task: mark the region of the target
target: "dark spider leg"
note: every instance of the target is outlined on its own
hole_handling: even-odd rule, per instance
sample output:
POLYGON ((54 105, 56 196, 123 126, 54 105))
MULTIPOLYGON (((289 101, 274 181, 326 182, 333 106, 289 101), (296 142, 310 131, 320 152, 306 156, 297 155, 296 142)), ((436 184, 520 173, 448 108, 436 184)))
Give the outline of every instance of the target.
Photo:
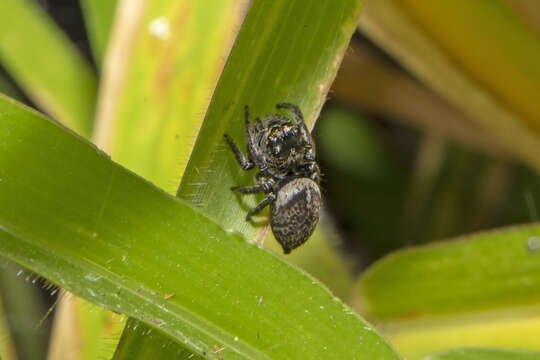
POLYGON ((245 194, 264 192, 264 193, 268 193, 272 192, 273 185, 274 185, 276 181, 263 175, 260 171, 256 176, 257 180, 259 184, 258 185, 246 187, 236 186, 231 187, 231 190, 238 191, 245 194))
POLYGON ((234 142, 230 136, 226 134, 224 134, 224 136, 226 140, 234 154, 237 160, 237 161, 243 170, 248 170, 254 167, 256 165, 248 159, 239 149, 234 142))
POLYGON ((272 115, 268 115, 265 119, 267 122, 267 127, 271 127, 273 125, 279 124, 278 125, 286 123, 290 123, 290 119, 285 116, 278 114, 270 114, 272 115))
POLYGON ((281 103, 276 105, 277 110, 278 109, 287 109, 291 111, 294 115, 295 120, 297 125, 303 124, 304 122, 303 116, 299 108, 295 105, 288 103, 281 103))
POLYGON ((231 187, 231 190, 240 192, 241 193, 246 194, 259 193, 263 192, 268 193, 272 190, 271 186, 267 184, 259 184, 261 185, 252 186, 248 186, 244 187, 240 186, 235 186, 231 187))
MULTIPOLYGON (((262 155, 258 149, 259 148, 256 143, 257 139, 257 134, 260 130, 256 129, 251 122, 248 107, 246 104, 245 109, 245 123, 247 138, 247 148, 250 159, 259 169, 259 170, 263 170, 265 167, 264 163, 264 159, 262 155)), ((261 121, 257 118, 258 123, 261 121)))
POLYGON ((255 130, 252 124, 251 125, 249 110, 247 104, 245 107, 245 124, 248 141, 252 141, 250 140, 253 139, 255 135, 255 130))
POLYGON ((267 206, 275 200, 275 195, 272 193, 270 193, 267 198, 266 198, 247 214, 246 219, 248 222, 251 217, 252 216, 257 214, 260 212, 267 206))
POLYGON ((256 120, 256 129, 259 130, 259 131, 264 129, 264 125, 261 118, 259 117, 257 117, 256 120))
POLYGON ((247 138, 247 144, 248 154, 250 154, 255 157, 255 159, 251 158, 252 162, 253 160, 257 166, 260 164, 260 159, 257 159, 257 155, 255 150, 256 148, 254 143, 256 136, 256 131, 255 127, 251 124, 248 106, 246 104, 245 109, 245 126, 247 138))

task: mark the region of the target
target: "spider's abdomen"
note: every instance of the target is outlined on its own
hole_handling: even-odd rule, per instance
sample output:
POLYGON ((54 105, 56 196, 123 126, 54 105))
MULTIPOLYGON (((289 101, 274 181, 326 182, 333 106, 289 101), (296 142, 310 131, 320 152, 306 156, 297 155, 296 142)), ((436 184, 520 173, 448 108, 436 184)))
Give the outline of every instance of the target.
POLYGON ((270 204, 270 217, 272 230, 276 238, 282 246, 286 254, 306 241, 313 232, 319 220, 322 201, 319 187, 316 182, 308 178, 296 178, 287 183, 277 192, 275 201, 270 204))

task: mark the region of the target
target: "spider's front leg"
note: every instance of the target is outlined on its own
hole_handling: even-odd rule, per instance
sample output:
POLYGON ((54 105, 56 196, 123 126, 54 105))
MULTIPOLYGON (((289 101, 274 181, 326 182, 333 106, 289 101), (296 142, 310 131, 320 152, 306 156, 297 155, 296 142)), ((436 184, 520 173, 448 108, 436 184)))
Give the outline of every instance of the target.
POLYGON ((293 114, 297 125, 303 125, 304 123, 304 119, 301 111, 296 105, 288 103, 281 103, 276 105, 277 110, 278 109, 286 109, 290 110, 293 114))
POLYGON ((244 155, 236 145, 230 136, 226 134, 224 134, 224 136, 227 142, 234 154, 237 160, 237 161, 243 170, 247 170, 252 169, 255 165, 249 158, 244 155))

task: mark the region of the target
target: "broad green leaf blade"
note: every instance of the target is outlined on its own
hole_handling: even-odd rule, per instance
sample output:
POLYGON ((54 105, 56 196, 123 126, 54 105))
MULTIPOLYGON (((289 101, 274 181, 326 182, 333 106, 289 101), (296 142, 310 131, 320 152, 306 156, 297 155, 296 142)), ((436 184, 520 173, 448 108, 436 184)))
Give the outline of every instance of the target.
POLYGON ((366 307, 366 311, 379 318, 394 318, 489 309, 513 306, 540 305, 540 225, 533 225, 505 228, 494 231, 482 232, 456 240, 435 243, 421 247, 407 249, 393 253, 376 263, 365 272, 359 284, 362 301, 366 307))
POLYGON ((458 239, 395 252, 376 263, 365 272, 359 283, 357 297, 361 313, 376 317, 381 328, 400 352, 409 359, 419 359, 426 354, 459 346, 501 346, 512 347, 521 346, 539 350, 537 335, 540 331, 540 317, 538 313, 540 302, 540 226, 536 225, 504 228, 496 231, 484 232, 458 239))
POLYGON ((91 45, 96 63, 101 67, 103 62, 108 43, 117 4, 117 0, 81 0, 80 2, 84 17, 88 35, 91 45))
POLYGON ((495 349, 469 348, 465 348, 461 349, 457 349, 438 354, 426 356, 423 360, 533 360, 540 359, 540 352, 535 352, 523 350, 495 349))
POLYGON ((334 78, 357 22, 361 8, 359 0, 320 1, 280 0, 276 1, 254 1, 237 39, 213 96, 177 196, 194 204, 206 214, 228 229, 241 233, 253 240, 257 228, 244 220, 247 209, 255 205, 255 197, 241 197, 230 191, 231 185, 247 185, 253 181, 254 172, 241 172, 222 136, 227 132, 243 149, 245 143, 244 106, 248 104, 253 118, 276 112, 275 104, 285 102, 290 102, 300 107, 308 124, 312 127, 325 100, 326 94, 334 78))
POLYGON ((149 1, 132 15, 134 6, 128 2, 119 7, 119 21, 116 25, 104 72, 104 90, 100 95, 100 108, 95 141, 110 154, 114 160, 171 193, 176 191, 182 174, 194 144, 203 116, 224 61, 229 51, 241 11, 242 1, 234 0, 213 1, 173 0, 149 1), (127 27, 126 22, 135 22, 133 28, 127 27), (119 77, 119 69, 126 72, 119 77))
POLYGON ((540 172, 540 159, 536 154, 540 146, 540 104, 537 100, 540 96, 540 42, 519 17, 502 1, 431 1, 390 0, 373 2, 360 22, 360 28, 370 37, 389 52, 422 80, 484 127, 486 131, 500 140, 510 152, 540 172))
POLYGON ((32 270, 74 293, 105 307, 141 320, 208 358, 218 358, 213 347, 217 345, 227 359, 252 358, 367 358, 394 359, 398 356, 375 331, 313 279, 234 234, 226 231, 183 202, 171 197, 114 163, 96 148, 40 115, 25 109, 0 96, 0 202, 0 251, 2 255, 32 270))
POLYGON ((37 5, 25 0, 3 0, 0 4, 0 61, 27 94, 42 108, 64 124, 83 136, 88 137, 92 129, 97 85, 96 76, 90 66, 67 37, 37 5))

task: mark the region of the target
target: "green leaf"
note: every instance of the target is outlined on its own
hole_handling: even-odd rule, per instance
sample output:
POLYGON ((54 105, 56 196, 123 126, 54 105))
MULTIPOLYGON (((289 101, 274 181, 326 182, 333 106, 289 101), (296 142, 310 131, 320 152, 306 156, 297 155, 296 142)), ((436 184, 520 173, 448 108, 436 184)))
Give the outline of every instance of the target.
POLYGON ((435 243, 421 247, 397 251, 377 262, 364 273, 360 281, 361 294, 368 312, 380 318, 392 318, 489 309, 513 306, 540 305, 540 225, 534 225, 504 228, 496 231, 483 232, 455 240, 435 243))
POLYGON ((234 31, 233 23, 238 22, 240 6, 237 0, 210 1, 176 0, 152 1, 141 8, 127 4, 119 7, 118 21, 103 75, 104 88, 100 95, 100 108, 95 141, 110 153, 113 159, 167 191, 173 193, 177 190, 180 178, 192 150, 206 108, 226 56, 230 48, 234 31))
POLYGON ((58 120, 78 133, 86 137, 90 135, 93 123, 97 84, 95 73, 76 48, 67 37, 37 5, 25 0, 3 0, 0 4, 0 60, 2 64, 33 101, 58 120))
POLYGON ((332 97, 338 103, 360 109, 370 114, 376 114, 394 122, 399 126, 405 126, 417 129, 461 144, 465 146, 491 155, 500 156, 502 150, 497 139, 486 135, 486 131, 477 124, 472 122, 463 112, 452 106, 443 98, 432 91, 417 79, 405 74, 404 70, 391 62, 387 61, 387 55, 367 42, 355 41, 351 43, 351 50, 347 52, 336 78, 332 86, 332 97), (399 91, 399 96, 386 96, 390 87, 394 91, 399 91))
POLYGON ((254 239, 262 221, 254 225, 245 221, 246 210, 256 204, 255 196, 240 196, 230 191, 231 185, 248 184, 253 180, 253 173, 241 172, 223 138, 223 134, 228 133, 243 149, 245 142, 244 107, 248 104, 252 118, 265 116, 276 111, 275 104, 285 102, 293 103, 300 107, 308 124, 313 125, 325 100, 326 94, 334 78, 357 22, 361 10, 360 1, 354 0, 326 1, 300 1, 281 0, 277 1, 257 1, 253 3, 236 41, 211 102, 177 195, 181 198, 194 204, 206 214, 228 229, 244 234, 247 238, 254 239))
POLYGON ((116 164, 93 146, 38 114, 24 109, 5 97, 0 97, 0 201, 0 253, 80 296, 100 305, 143 321, 157 331, 163 332, 200 354, 206 353, 209 358, 218 358, 214 347, 218 345, 226 359, 249 358, 370 358, 391 359, 398 358, 389 345, 368 325, 312 278, 219 226, 183 202, 171 197, 116 164))
MULTIPOLYGON (((223 140, 223 134, 228 133, 242 143, 245 137, 243 110, 244 104, 249 104, 255 117, 276 111, 274 105, 285 100, 301 105, 309 124, 313 124, 336 72, 353 31, 360 11, 359 1, 353 0, 327 1, 282 1, 254 2, 245 20, 214 94, 181 187, 178 194, 182 199, 199 206, 202 211, 228 229, 243 232, 247 238, 254 239, 256 231, 267 228, 260 223, 255 226, 245 222, 246 207, 254 205, 255 197, 245 197, 246 202, 230 191, 231 184, 252 181, 253 173, 242 174, 223 140)), ((322 275, 321 268, 332 269, 343 275, 343 282, 334 287, 344 293, 348 278, 343 262, 323 241, 311 242, 296 250, 294 258, 289 260, 305 266, 308 271, 322 275), (319 260, 324 259, 324 265, 309 266, 314 263, 307 258, 316 253, 319 260)), ((142 167, 134 167, 138 173, 147 174, 152 181, 168 190, 174 182, 174 174, 171 169, 180 174, 184 167, 171 166, 170 158, 185 159, 188 152, 182 151, 178 157, 178 147, 166 152, 160 151, 157 157, 147 149, 156 146, 152 142, 140 144, 147 150, 136 156, 127 152, 138 148, 139 144, 127 146, 128 142, 121 140, 122 148, 119 159, 127 159, 121 154, 128 154, 133 160, 123 163, 130 167, 141 159, 157 169, 156 157, 170 165, 162 167, 170 175, 159 180, 155 174, 142 167)), ((133 101, 126 104, 126 125, 131 126, 133 118, 143 111, 133 111, 149 104, 133 96, 133 101)), ((178 124, 189 124, 190 116, 183 116, 173 120, 178 124)), ((191 141, 180 133, 180 144, 188 143, 191 151, 191 141)), ((114 145, 112 155, 116 159, 114 145)), ((135 83, 130 88, 139 86, 135 83)))
POLYGON ((468 348, 464 348, 462 349, 457 349, 438 354, 426 356, 424 360, 499 360, 534 360, 540 358, 540 353, 531 351, 521 350, 496 349, 468 348))
MULTIPOLYGON (((101 102, 114 110, 110 112, 100 112, 98 123, 97 142, 108 151, 114 159, 170 193, 176 192, 181 176, 193 147, 204 113, 200 110, 206 108, 221 69, 232 44, 232 40, 243 14, 244 1, 229 0, 220 2, 187 0, 181 1, 152 1, 143 7, 120 6, 112 45, 109 49, 108 64, 117 64, 116 68, 108 65, 103 73, 104 89, 101 102), (118 67, 127 71, 119 77, 118 67), (128 51, 131 55, 125 56, 128 51)), ((127 324, 133 324, 123 332, 122 344, 132 344, 139 348, 144 344, 144 352, 153 352, 155 357, 169 358, 174 346, 162 346, 172 340, 155 336, 151 342, 143 336, 145 324, 137 324, 139 331, 133 331, 135 320, 131 319, 127 324)), ((145 357, 140 351, 135 351, 133 346, 123 346, 114 354, 117 359, 125 358, 132 359, 137 355, 145 357)))
POLYGON ((540 302, 540 225, 534 225, 504 228, 499 230, 479 233, 462 238, 399 251, 389 255, 376 263, 364 273, 358 285, 357 300, 361 313, 376 317, 381 328, 403 355, 414 360, 428 353, 458 346, 525 346, 539 350, 537 336, 540 329, 540 317, 538 313, 540 302))
POLYGON ((374 1, 360 21, 360 29, 401 62, 413 73, 479 124, 490 134, 500 140, 511 153, 540 172, 540 159, 536 154, 540 146, 540 104, 537 100, 540 96, 540 43, 535 35, 504 1, 470 1, 466 0, 444 1, 389 0, 385 1, 374 1))
POLYGON ((117 5, 117 0, 81 0, 80 3, 84 16, 88 35, 93 51, 93 55, 96 62, 100 67, 102 66, 107 47, 117 5))
POLYGON ((338 297, 345 300, 349 299, 353 282, 353 277, 346 265, 348 261, 343 256, 336 248, 339 244, 339 239, 337 233, 328 230, 332 230, 328 224, 322 224, 315 229, 308 243, 302 246, 301 250, 297 249, 290 254, 286 255, 282 254, 282 248, 272 234, 270 233, 265 242, 264 247, 280 255, 284 260, 301 268, 320 281, 326 286, 338 297))

